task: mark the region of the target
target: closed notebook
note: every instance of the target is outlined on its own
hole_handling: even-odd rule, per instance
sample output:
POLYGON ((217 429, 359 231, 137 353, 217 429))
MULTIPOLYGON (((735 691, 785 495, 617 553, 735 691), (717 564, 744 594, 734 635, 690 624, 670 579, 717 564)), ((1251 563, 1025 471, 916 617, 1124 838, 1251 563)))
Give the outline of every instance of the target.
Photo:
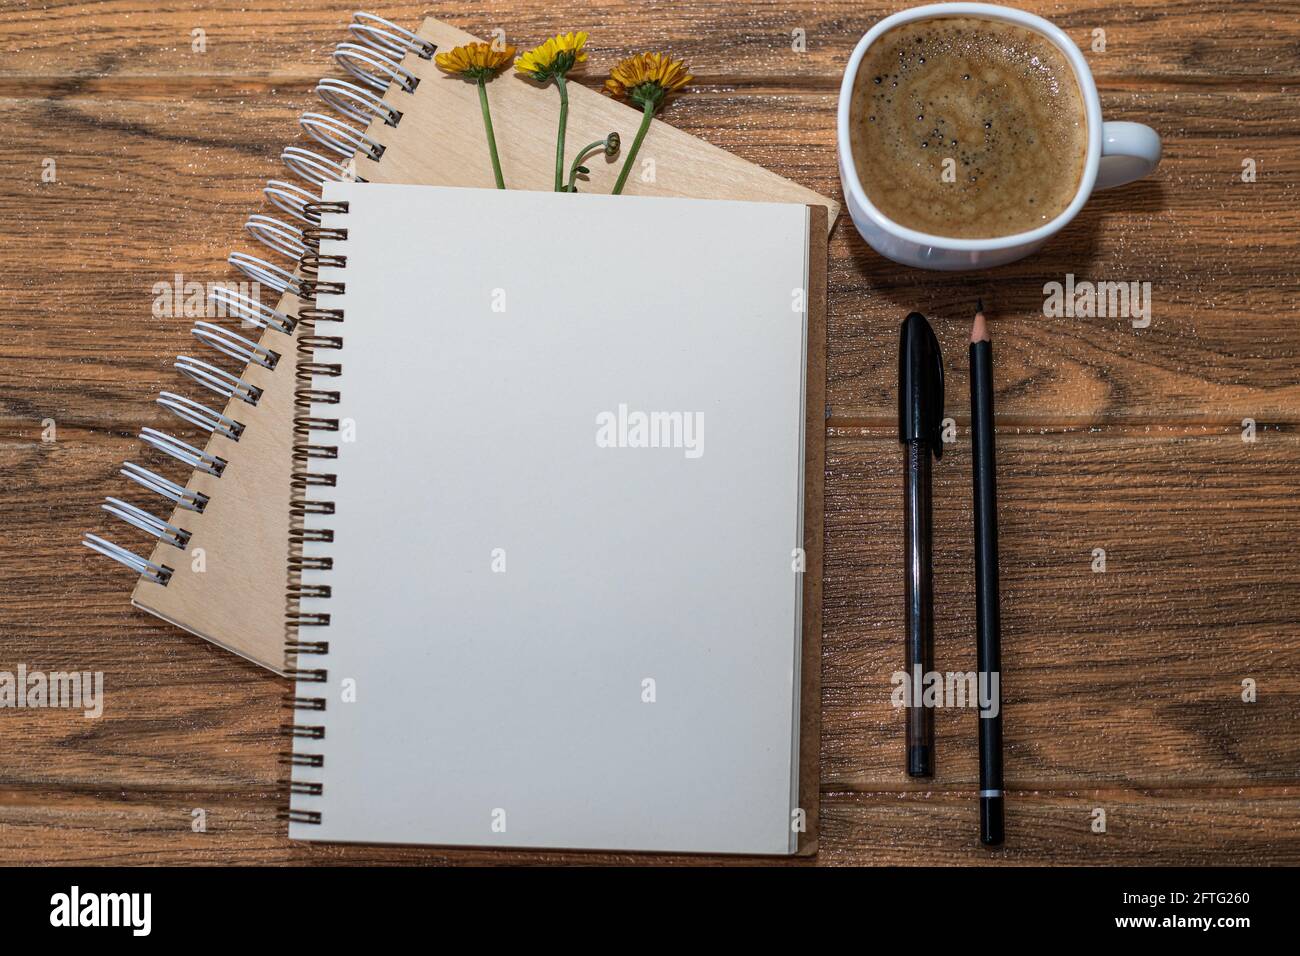
MULTIPOLYGON (((367 13, 357 13, 333 55, 338 69, 315 87, 322 103, 300 119, 307 140, 283 151, 287 179, 269 182, 265 193, 271 207, 247 220, 249 239, 262 243, 257 252, 232 252, 229 263, 261 288, 263 298, 244 290, 218 293, 217 312, 195 326, 195 350, 175 363, 194 385, 186 393, 165 391, 157 401, 176 417, 157 429, 143 429, 141 457, 123 467, 125 499, 110 498, 104 507, 151 547, 147 558, 136 552, 137 543, 87 535, 86 544, 136 570, 133 604, 278 672, 284 672, 283 571, 288 547, 293 362, 297 343, 315 318, 310 272, 295 269, 319 223, 312 205, 322 182, 353 179, 372 182, 483 186, 492 184, 476 87, 437 70, 433 53, 477 38, 431 17, 414 33, 367 13)), ((629 180, 627 193, 821 203, 835 213, 836 203, 656 120, 641 156, 655 161, 629 180)), ((557 104, 555 91, 506 72, 491 84, 491 98, 502 162, 511 189, 551 189, 557 104)), ((573 83, 567 140, 576 147, 620 130, 629 144, 642 113, 573 83)), ((582 191, 609 192, 619 167, 598 158, 582 191)), ((427 221, 410 231, 418 243, 430 239, 447 224, 427 221)), ((502 222, 482 228, 517 228, 509 213, 502 222)))
POLYGON ((825 223, 823 209, 801 205, 363 184, 327 184, 324 191, 318 307, 329 310, 299 364, 294 552, 290 558, 296 687, 290 835, 297 840, 771 854, 805 850, 816 805, 816 731, 820 564, 825 223))

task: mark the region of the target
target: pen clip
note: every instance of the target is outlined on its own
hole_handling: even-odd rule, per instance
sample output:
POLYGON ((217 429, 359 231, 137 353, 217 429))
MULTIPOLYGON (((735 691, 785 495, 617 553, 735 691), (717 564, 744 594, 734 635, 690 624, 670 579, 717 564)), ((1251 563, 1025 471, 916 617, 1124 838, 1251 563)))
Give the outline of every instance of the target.
POLYGON ((932 411, 932 419, 927 429, 930 435, 930 446, 936 460, 941 460, 943 450, 942 427, 944 416, 945 383, 943 359, 939 343, 931 327, 927 324, 926 329, 929 333, 933 366, 930 378, 932 392, 930 400, 927 404, 932 411))

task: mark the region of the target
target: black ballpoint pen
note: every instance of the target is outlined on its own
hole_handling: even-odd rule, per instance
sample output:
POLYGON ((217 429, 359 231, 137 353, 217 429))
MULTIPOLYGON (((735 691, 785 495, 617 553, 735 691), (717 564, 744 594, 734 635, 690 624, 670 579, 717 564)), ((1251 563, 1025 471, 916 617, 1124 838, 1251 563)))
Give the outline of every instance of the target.
POLYGON ((980 841, 987 846, 1000 846, 1004 839, 1004 812, 1000 678, 1000 621, 998 567, 997 510, 991 342, 980 301, 973 326, 970 349, 970 376, 973 466, 977 624, 977 662, 980 693, 988 698, 989 712, 979 711, 980 841))
MULTIPOLYGON (((914 690, 922 685, 933 668, 933 616, 931 500, 931 455, 938 460, 942 454, 941 425, 943 418, 944 379, 942 357, 936 336, 923 315, 915 312, 908 315, 901 327, 899 365, 899 438, 904 447, 904 500, 906 659, 908 680, 914 690)), ((907 711, 907 774, 913 777, 932 777, 934 772, 934 713, 912 694, 907 711)))

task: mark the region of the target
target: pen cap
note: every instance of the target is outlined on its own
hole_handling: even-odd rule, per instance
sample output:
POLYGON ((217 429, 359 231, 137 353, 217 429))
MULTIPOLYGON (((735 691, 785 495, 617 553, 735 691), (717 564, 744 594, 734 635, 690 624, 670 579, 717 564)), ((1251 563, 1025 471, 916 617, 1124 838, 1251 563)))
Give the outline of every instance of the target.
POLYGON ((942 457, 941 425, 944 412, 944 375, 942 357, 938 340, 922 313, 912 312, 901 325, 899 363, 899 441, 905 443, 924 441, 937 459, 942 457))

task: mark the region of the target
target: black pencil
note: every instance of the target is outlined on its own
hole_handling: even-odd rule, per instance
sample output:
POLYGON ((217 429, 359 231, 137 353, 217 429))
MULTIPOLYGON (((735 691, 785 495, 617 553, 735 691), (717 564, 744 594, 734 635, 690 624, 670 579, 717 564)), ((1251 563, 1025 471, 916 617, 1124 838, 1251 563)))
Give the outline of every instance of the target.
POLYGON ((1004 816, 1000 660, 1000 626, 995 445, 994 434, 992 352, 991 340, 980 301, 973 325, 970 349, 970 372, 975 532, 978 685, 987 692, 988 714, 981 705, 979 718, 980 840, 986 846, 1000 846, 1004 839, 1004 816))

